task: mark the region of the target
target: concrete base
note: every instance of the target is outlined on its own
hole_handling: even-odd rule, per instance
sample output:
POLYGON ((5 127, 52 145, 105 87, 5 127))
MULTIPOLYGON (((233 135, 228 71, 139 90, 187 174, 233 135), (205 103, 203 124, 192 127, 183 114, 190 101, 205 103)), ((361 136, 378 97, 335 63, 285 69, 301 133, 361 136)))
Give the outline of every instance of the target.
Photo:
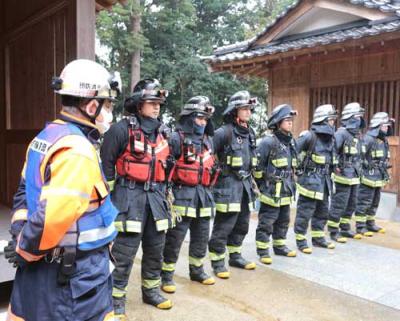
POLYGON ((400 209, 397 205, 397 194, 391 193, 382 193, 381 195, 381 199, 379 207, 378 206, 377 217, 379 218, 390 221, 395 221, 400 222, 400 209))

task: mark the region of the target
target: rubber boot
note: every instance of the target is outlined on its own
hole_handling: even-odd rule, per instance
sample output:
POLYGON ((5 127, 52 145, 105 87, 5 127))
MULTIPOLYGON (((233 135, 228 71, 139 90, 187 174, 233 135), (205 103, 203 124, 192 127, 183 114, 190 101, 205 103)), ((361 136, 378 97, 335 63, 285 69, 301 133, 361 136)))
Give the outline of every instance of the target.
POLYGON ((215 279, 207 274, 204 270, 203 266, 198 267, 193 265, 189 265, 190 275, 190 279, 193 281, 195 281, 205 285, 211 285, 215 284, 215 279))
POLYGON ((173 276, 174 272, 170 271, 162 271, 161 274, 161 288, 164 292, 172 294, 173 292, 174 294, 176 290, 176 286, 173 280, 173 276))
POLYGON ((297 253, 295 252, 297 251, 291 250, 285 245, 281 245, 283 246, 274 246, 273 248, 275 256, 276 255, 288 257, 296 257, 297 253))
POLYGON ((367 223, 367 227, 368 231, 376 233, 379 233, 384 234, 386 232, 385 229, 377 225, 376 224, 374 220, 368 220, 367 223))
POLYGON ((260 262, 264 264, 267 264, 268 265, 272 263, 272 258, 271 258, 269 253, 269 249, 265 249, 264 251, 263 249, 263 253, 260 257, 260 262))
POLYGON ((125 297, 121 298, 117 298, 113 297, 114 318, 115 321, 127 321, 127 317, 125 313, 125 301, 126 301, 125 297))
POLYGON ((235 267, 247 270, 253 270, 256 268, 256 264, 247 260, 242 257, 241 253, 232 253, 231 255, 230 253, 229 264, 229 265, 235 267))
POLYGON ((307 243, 307 240, 303 239, 305 240, 296 240, 296 243, 299 250, 303 253, 307 254, 311 254, 312 252, 312 248, 309 247, 307 243))
POLYGON ((362 236, 371 237, 373 236, 373 232, 369 231, 366 227, 360 227, 362 228, 357 228, 357 234, 361 234, 362 236))
POLYGON ((167 299, 161 295, 161 294, 158 287, 149 289, 147 288, 142 287, 142 299, 144 303, 148 304, 163 310, 169 309, 173 306, 171 300, 167 299))
POLYGON ((341 230, 340 233, 340 235, 344 237, 354 239, 358 239, 356 240, 362 239, 362 235, 358 233, 354 232, 351 230, 341 230))
POLYGON ((313 239, 312 237, 312 242, 313 246, 322 248, 333 249, 335 248, 335 244, 331 242, 329 242, 324 238, 326 237, 314 237, 313 239))
POLYGON ((339 243, 347 243, 347 238, 342 236, 341 235, 339 232, 330 232, 330 236, 331 240, 332 240, 339 243))
POLYGON ((221 260, 211 261, 211 263, 213 270, 214 274, 219 278, 224 279, 228 279, 230 276, 230 272, 226 269, 225 264, 225 260, 223 259, 221 260))

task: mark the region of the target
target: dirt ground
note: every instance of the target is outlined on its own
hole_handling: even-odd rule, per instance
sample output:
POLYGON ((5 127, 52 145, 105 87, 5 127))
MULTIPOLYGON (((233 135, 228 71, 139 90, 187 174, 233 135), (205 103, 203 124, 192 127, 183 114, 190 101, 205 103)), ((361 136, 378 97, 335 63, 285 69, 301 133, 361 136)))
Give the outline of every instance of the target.
MULTIPOLYGON (((130 281, 127 308, 128 315, 130 321, 206 321, 312 321, 337 321, 341 320, 352 321, 395 321, 400 320, 400 311, 331 289, 278 271, 272 270, 266 266, 259 264, 255 271, 247 271, 231 268, 231 278, 227 280, 217 279, 217 283, 211 287, 192 282, 188 279, 187 256, 187 242, 185 241, 178 263, 175 280, 177 284, 177 293, 165 296, 174 301, 174 307, 168 311, 161 311, 142 303, 139 284, 140 260, 136 260, 133 274, 130 281)), ((400 249, 400 223, 378 221, 386 229, 388 233, 363 240, 364 242, 395 249, 400 249)))

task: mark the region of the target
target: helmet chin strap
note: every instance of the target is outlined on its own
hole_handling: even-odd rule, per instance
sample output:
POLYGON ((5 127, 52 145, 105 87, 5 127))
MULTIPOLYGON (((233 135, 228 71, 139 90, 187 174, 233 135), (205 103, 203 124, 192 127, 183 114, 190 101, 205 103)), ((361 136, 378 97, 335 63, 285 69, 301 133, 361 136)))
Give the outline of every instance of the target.
POLYGON ((96 119, 99 115, 103 106, 105 100, 103 99, 97 99, 95 100, 99 103, 98 104, 95 114, 93 116, 89 115, 86 111, 81 109, 82 108, 78 108, 81 113, 87 118, 89 119, 91 123, 95 124, 96 119))

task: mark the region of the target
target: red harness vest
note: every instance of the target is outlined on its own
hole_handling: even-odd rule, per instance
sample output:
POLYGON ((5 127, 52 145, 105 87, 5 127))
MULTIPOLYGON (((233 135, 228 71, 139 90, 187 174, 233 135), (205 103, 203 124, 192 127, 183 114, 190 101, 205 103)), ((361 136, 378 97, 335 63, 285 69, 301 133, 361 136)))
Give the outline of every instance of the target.
POLYGON ((209 149, 203 144, 201 153, 196 153, 193 145, 186 147, 183 142, 184 142, 183 134, 180 133, 182 150, 180 158, 176 161, 172 180, 176 183, 184 185, 193 186, 200 184, 207 187, 215 184, 219 172, 214 170, 215 158, 210 149, 209 149))
POLYGON ((150 142, 145 136, 142 130, 129 128, 129 142, 126 149, 120 157, 118 158, 116 166, 118 175, 137 182, 164 182, 166 178, 165 172, 167 159, 170 153, 168 143, 161 133, 158 134, 155 143, 150 142))

